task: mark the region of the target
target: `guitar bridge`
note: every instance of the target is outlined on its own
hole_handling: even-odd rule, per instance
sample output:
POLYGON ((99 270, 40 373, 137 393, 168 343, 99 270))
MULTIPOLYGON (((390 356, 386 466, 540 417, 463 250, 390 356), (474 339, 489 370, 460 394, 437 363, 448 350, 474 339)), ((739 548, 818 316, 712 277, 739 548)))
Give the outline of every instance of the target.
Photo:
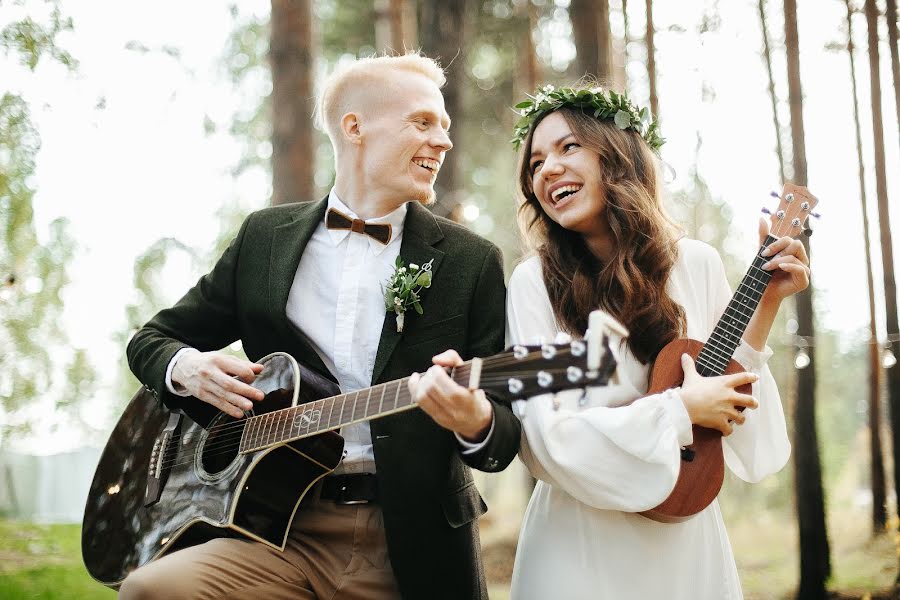
POLYGON ((144 506, 149 507, 158 502, 170 471, 173 457, 177 454, 172 445, 173 440, 177 443, 178 433, 182 415, 178 413, 172 412, 167 424, 155 441, 150 457, 148 469, 148 475, 144 506))

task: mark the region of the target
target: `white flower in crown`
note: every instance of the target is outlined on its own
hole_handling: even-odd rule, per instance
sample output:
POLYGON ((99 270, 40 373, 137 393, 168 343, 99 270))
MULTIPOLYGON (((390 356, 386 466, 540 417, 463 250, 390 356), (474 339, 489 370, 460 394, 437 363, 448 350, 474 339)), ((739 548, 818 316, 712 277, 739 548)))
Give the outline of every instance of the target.
POLYGON ((385 309, 396 314, 397 332, 402 332, 404 325, 406 311, 411 307, 419 314, 423 314, 420 293, 422 289, 430 287, 432 280, 432 267, 433 259, 422 265, 410 263, 408 267, 403 266, 403 259, 399 255, 395 262, 395 269, 383 288, 385 309))

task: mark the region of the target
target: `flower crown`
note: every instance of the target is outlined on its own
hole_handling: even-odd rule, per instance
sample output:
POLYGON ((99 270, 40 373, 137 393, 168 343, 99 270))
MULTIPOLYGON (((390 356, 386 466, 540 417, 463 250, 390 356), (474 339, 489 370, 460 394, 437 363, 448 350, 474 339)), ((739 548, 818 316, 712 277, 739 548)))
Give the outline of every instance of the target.
POLYGON ((626 93, 618 94, 611 90, 605 91, 600 87, 581 89, 566 87, 558 89, 551 85, 545 85, 532 97, 514 106, 521 118, 515 124, 514 136, 511 142, 517 151, 534 123, 545 115, 565 106, 579 108, 586 112, 591 111, 594 117, 601 119, 612 119, 620 130, 631 129, 640 135, 653 151, 657 152, 666 140, 659 135, 657 119, 652 119, 647 108, 639 108, 628 99, 626 93))

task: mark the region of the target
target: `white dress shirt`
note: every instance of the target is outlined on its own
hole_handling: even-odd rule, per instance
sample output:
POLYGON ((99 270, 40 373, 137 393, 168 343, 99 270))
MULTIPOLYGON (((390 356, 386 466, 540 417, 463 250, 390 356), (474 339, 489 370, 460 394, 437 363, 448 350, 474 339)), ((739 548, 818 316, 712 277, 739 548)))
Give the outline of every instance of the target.
MULTIPOLYGON (((319 223, 305 247, 289 293, 286 309, 288 320, 303 333, 310 345, 337 380, 342 394, 371 386, 375 360, 386 315, 383 286, 393 272, 401 244, 407 204, 403 204, 389 214, 377 218, 367 219, 367 223, 391 224, 391 238, 386 245, 364 234, 327 228, 324 219, 319 223)), ((375 472, 374 454, 369 423, 365 421, 342 428, 340 432, 345 439, 344 458, 334 473, 375 472)), ((335 208, 352 219, 359 216, 342 202, 332 188, 328 198, 328 208, 335 208)), ((482 443, 472 444, 456 436, 465 454, 472 453, 482 448, 490 437, 490 433, 482 443)), ((171 382, 171 369, 186 348, 170 360, 166 381, 170 391, 180 395, 189 395, 175 390, 171 382)))

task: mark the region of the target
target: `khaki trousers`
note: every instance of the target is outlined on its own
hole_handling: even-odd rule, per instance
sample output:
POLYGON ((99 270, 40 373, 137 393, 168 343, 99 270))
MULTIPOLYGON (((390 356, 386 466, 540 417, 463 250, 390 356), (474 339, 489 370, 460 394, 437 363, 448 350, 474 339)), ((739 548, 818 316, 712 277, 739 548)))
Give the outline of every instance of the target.
POLYGON ((307 496, 297 511, 284 552, 258 542, 231 538, 217 539, 167 555, 132 572, 124 581, 119 592, 119 599, 132 600, 162 599, 297 600, 348 600, 391 599, 400 597, 387 552, 382 513, 378 504, 342 505, 318 498, 319 490, 317 485, 307 496))

